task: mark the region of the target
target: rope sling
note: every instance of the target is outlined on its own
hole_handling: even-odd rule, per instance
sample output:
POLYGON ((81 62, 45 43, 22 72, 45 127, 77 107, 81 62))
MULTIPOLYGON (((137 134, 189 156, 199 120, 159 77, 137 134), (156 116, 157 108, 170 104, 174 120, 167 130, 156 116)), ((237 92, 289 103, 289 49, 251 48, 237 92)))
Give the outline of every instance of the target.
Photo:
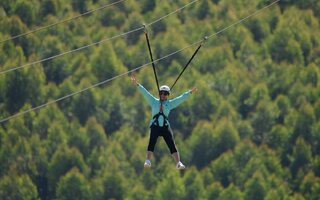
MULTIPOLYGON (((189 65, 200 49, 204 44, 204 42, 208 39, 207 35, 201 42, 193 54, 184 67, 172 85, 170 89, 171 91, 176 84, 179 79, 185 71, 189 65)), ((157 86, 158 92, 160 92, 158 79, 156 71, 155 66, 151 49, 150 40, 149 42, 148 32, 146 26, 147 25, 143 25, 145 31, 144 31, 148 47, 150 58, 152 63, 153 69, 154 74, 157 86)))

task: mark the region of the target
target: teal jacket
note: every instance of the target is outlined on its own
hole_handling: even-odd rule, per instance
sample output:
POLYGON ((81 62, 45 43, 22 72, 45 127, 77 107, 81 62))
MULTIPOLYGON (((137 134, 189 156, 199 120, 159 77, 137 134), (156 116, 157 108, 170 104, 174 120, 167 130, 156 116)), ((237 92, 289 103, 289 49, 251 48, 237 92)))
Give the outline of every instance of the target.
MULTIPOLYGON (((159 99, 154 97, 150 92, 145 89, 142 85, 138 84, 138 88, 139 90, 147 101, 150 106, 151 106, 152 110, 152 118, 149 125, 151 126, 151 125, 155 123, 153 116, 154 116, 159 113, 160 109, 160 104, 161 104, 159 99)), ((163 111, 164 115, 168 118, 170 111, 172 110, 182 103, 190 96, 191 92, 190 90, 173 99, 162 102, 163 111)), ((162 127, 164 124, 165 120, 163 116, 159 116, 158 121, 160 127, 162 127)), ((166 120, 167 123, 170 128, 170 124, 168 120, 166 120)))

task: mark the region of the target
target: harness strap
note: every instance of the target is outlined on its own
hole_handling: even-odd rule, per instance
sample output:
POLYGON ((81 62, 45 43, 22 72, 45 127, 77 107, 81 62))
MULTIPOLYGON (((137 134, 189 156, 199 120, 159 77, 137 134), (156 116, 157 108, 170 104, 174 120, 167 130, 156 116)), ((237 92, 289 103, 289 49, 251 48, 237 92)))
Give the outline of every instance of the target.
POLYGON ((168 125, 167 122, 168 118, 167 117, 163 112, 159 112, 159 113, 153 116, 154 122, 155 125, 158 126, 159 126, 159 121, 158 120, 160 116, 163 116, 164 120, 164 125, 167 126, 168 125))
POLYGON ((207 36, 205 37, 204 38, 196 50, 193 54, 192 56, 187 63, 183 69, 180 73, 171 87, 171 91, 181 76, 189 65, 195 56, 198 52, 201 47, 202 47, 204 43, 208 38, 207 36))
POLYGON ((159 113, 154 116, 153 117, 155 125, 159 126, 159 122, 158 120, 160 116, 163 116, 164 120, 164 124, 165 126, 169 125, 167 123, 167 118, 168 120, 167 116, 163 113, 163 107, 162 102, 160 102, 160 106, 159 113))
MULTIPOLYGON (((158 91, 160 91, 159 86, 157 75, 154 62, 152 53, 150 44, 147 30, 146 26, 144 24, 145 31, 145 35, 147 42, 149 53, 152 64, 153 69, 156 82, 158 91)), ((159 97, 160 99, 160 96, 159 97)))

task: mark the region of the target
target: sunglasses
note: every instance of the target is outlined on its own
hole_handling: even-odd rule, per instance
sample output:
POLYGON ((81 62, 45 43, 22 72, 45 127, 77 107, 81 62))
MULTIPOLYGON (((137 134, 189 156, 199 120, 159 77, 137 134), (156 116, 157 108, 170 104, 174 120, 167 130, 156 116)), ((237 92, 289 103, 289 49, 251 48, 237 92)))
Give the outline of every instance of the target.
POLYGON ((159 94, 161 95, 165 95, 165 96, 169 95, 169 92, 165 91, 160 91, 159 94))

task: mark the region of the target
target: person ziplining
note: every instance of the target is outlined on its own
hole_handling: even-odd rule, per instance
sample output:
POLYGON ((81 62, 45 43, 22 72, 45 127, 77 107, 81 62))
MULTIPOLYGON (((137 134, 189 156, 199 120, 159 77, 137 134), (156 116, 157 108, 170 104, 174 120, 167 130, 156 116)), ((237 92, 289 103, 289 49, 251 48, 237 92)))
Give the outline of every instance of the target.
POLYGON ((139 84, 134 76, 131 76, 131 80, 132 84, 137 86, 139 90, 146 100, 152 109, 152 118, 149 125, 150 127, 149 143, 147 148, 147 152, 146 159, 144 165, 145 168, 151 168, 151 158, 153 154, 158 137, 162 136, 164 139, 176 164, 176 168, 180 170, 185 169, 185 165, 181 162, 179 153, 176 146, 174 139, 172 130, 169 123, 168 118, 170 111, 172 110, 185 101, 191 94, 196 92, 197 88, 195 87, 179 96, 173 99, 169 100, 168 98, 170 94, 170 89, 168 85, 164 85, 159 88, 159 94, 160 98, 159 99, 155 97, 147 90, 140 84, 139 84))
POLYGON ((153 95, 140 84, 139 84, 134 76, 131 76, 131 80, 132 84, 137 85, 138 89, 150 105, 152 109, 152 118, 149 125, 150 129, 149 141, 146 158, 144 165, 145 168, 151 168, 151 158, 153 154, 158 137, 161 136, 163 137, 176 163, 176 168, 180 170, 185 169, 185 165, 181 162, 179 153, 176 146, 174 139, 172 130, 169 123, 168 118, 170 111, 177 107, 187 99, 191 94, 196 92, 198 88, 194 87, 176 98, 169 100, 168 98, 172 89, 188 66, 203 44, 207 37, 205 37, 196 50, 174 82, 170 90, 170 87, 166 85, 159 86, 158 80, 153 58, 146 26, 144 24, 145 30, 145 34, 151 61, 153 68, 156 83, 159 94, 159 98, 154 97, 153 95))

